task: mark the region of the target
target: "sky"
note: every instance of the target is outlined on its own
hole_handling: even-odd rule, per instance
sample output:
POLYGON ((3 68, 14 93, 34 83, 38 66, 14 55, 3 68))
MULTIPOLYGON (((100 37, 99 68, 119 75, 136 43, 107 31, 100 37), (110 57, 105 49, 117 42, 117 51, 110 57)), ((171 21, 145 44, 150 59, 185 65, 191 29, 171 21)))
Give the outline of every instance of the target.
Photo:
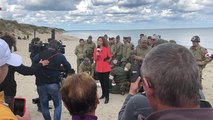
POLYGON ((171 28, 190 28, 209 27, 213 27, 213 0, 0 0, 0 18, 11 20, 15 20, 21 23, 33 24, 34 25, 51 27, 56 28, 62 28, 66 30, 116 30, 139 29, 148 29, 171 28))

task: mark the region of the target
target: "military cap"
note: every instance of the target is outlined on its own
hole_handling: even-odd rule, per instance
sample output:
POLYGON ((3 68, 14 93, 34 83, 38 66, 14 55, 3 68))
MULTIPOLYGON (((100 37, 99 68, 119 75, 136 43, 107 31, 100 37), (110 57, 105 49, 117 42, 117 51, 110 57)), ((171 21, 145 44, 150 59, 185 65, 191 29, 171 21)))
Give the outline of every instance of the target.
POLYGON ((198 42, 199 44, 200 40, 199 36, 193 36, 191 40, 193 42, 198 42))

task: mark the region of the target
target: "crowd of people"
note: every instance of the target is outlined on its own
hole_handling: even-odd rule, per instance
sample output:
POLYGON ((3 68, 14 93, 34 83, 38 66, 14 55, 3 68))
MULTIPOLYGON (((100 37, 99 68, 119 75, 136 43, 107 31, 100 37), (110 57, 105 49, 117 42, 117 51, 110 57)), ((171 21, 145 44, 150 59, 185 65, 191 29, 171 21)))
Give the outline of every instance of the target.
MULTIPOLYGON (((165 43, 171 43, 176 44, 176 40, 166 40, 162 39, 160 35, 154 34, 151 36, 147 36, 143 34, 140 34, 138 42, 136 46, 131 42, 131 37, 123 37, 123 44, 119 35, 115 37, 109 37, 106 35, 98 37, 96 45, 92 40, 92 36, 89 36, 87 40, 81 39, 79 41, 79 45, 75 49, 75 54, 77 57, 77 69, 78 73, 81 72, 87 72, 96 79, 100 80, 102 86, 104 86, 102 82, 103 78, 101 78, 100 73, 100 67, 107 68, 110 64, 111 70, 109 69, 104 72, 109 72, 109 79, 103 81, 109 81, 109 87, 107 87, 107 91, 111 93, 120 94, 125 94, 129 90, 129 86, 132 81, 135 81, 135 77, 139 76, 139 69, 143 62, 145 55, 153 48, 158 45, 165 43), (96 58, 97 57, 97 51, 101 51, 99 53, 106 53, 105 49, 102 52, 102 45, 100 45, 99 38, 103 39, 104 46, 108 48, 111 55, 99 57, 102 58, 109 57, 109 61, 105 61, 104 59, 98 61, 102 61, 100 65, 96 58), (105 40, 108 44, 106 46, 105 40), (91 63, 90 65, 87 63, 91 63)), ((199 45, 200 40, 199 36, 193 36, 191 40, 193 45, 190 48, 190 50, 194 56, 199 67, 201 76, 200 81, 200 88, 202 91, 202 82, 201 84, 202 76, 202 70, 211 60, 211 58, 205 56, 208 51, 203 47, 199 45)), ((105 91, 102 95, 104 96, 105 91)), ((104 92, 105 90, 102 88, 104 92)))
POLYGON ((136 47, 131 41, 131 37, 123 37, 123 44, 120 40, 120 36, 110 37, 106 35, 98 37, 96 44, 90 35, 87 40, 81 39, 76 47, 74 52, 77 57, 77 75, 63 54, 58 51, 60 42, 56 40, 49 41, 47 48, 41 50, 42 43, 39 38, 34 38, 31 43, 35 45, 30 49, 31 53, 30 57, 32 62, 32 66, 24 66, 20 56, 12 53, 12 47, 16 48, 16 41, 14 36, 6 34, 1 35, 0 44, 0 91, 4 91, 4 101, 1 97, 0 104, 0 119, 17 119, 30 120, 28 109, 23 116, 15 116, 12 112, 14 109, 14 98, 16 94, 16 85, 14 73, 18 72, 24 75, 35 75, 35 79, 37 88, 40 110, 45 120, 51 120, 49 109, 49 101, 52 100, 54 107, 54 120, 60 120, 62 105, 61 100, 63 101, 73 120, 97 120, 98 116, 95 115, 95 111, 99 103, 99 99, 105 99, 104 103, 107 104, 109 101, 109 93, 120 94, 124 95, 126 91, 129 92, 118 115, 118 120, 132 120, 136 119, 145 120, 158 119, 156 120, 171 119, 187 119, 185 120, 200 119, 210 120, 213 118, 212 113, 212 109, 210 104, 206 105, 201 104, 202 92, 202 69, 213 59, 207 55, 209 51, 200 45, 200 40, 199 36, 193 36, 191 40, 192 44, 189 50, 186 47, 179 45, 173 40, 163 40, 160 35, 147 36, 141 33, 136 47), (99 98, 97 92, 97 87, 95 79, 100 81, 102 93, 99 98), (62 70, 66 75, 66 79, 62 84, 61 77, 62 70), (8 107, 4 104, 7 103, 8 107))

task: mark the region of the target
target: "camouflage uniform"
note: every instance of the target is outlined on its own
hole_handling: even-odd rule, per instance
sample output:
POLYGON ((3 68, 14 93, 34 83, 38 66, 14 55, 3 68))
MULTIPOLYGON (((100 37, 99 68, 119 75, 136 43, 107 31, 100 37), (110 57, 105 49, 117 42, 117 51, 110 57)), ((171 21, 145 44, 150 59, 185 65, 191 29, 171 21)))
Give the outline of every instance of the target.
MULTIPOLYGON (((150 48, 152 47, 148 46, 145 48, 146 47, 141 47, 139 44, 137 47, 136 45, 135 55, 135 59, 137 57, 138 58, 142 58, 143 59, 147 53, 152 49, 150 48)), ((143 62, 141 60, 137 59, 136 60, 137 64, 141 64, 143 62)))
POLYGON ((128 59, 126 60, 129 62, 132 49, 130 48, 132 47, 131 44, 126 42, 123 46, 122 54, 122 58, 128 59))
POLYGON ((90 43, 86 42, 85 46, 86 48, 86 58, 87 56, 90 60, 92 64, 93 62, 93 56, 94 48, 96 48, 96 44, 94 42, 90 43))
POLYGON ((125 73, 123 68, 119 66, 115 66, 111 71, 110 74, 110 78, 112 81, 113 79, 116 85, 115 86, 111 86, 110 91, 110 93, 119 94, 124 94, 125 92, 127 82, 127 78, 126 73, 125 73))
POLYGON ((82 62, 79 67, 79 73, 84 72, 85 72, 91 75, 92 71, 91 73, 92 69, 91 64, 89 65, 84 64, 84 62, 82 62))
POLYGON ((122 57, 123 44, 120 42, 119 42, 115 44, 115 59, 118 59, 116 60, 121 61, 122 57))
POLYGON ((112 56, 112 59, 116 58, 115 57, 115 43, 111 43, 110 45, 109 43, 110 52, 112 56))
POLYGON ((77 57, 77 73, 79 73, 79 67, 81 63, 84 59, 86 56, 86 50, 85 45, 81 46, 82 45, 77 45, 79 46, 76 46, 75 50, 75 54, 77 57))
POLYGON ((197 65, 199 66, 200 74, 200 87, 202 90, 202 71, 205 67, 208 62, 210 62, 210 58, 206 58, 205 55, 205 50, 206 52, 205 48, 201 47, 203 46, 197 45, 199 46, 192 46, 191 45, 190 50, 192 53, 197 62, 202 62, 202 65, 197 65))

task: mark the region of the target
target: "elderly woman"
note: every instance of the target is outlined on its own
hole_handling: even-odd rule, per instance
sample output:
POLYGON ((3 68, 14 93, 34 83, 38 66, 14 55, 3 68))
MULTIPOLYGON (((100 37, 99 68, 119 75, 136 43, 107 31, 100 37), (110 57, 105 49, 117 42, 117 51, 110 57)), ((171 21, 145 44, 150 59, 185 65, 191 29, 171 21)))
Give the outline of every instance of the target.
POLYGON ((82 73, 74 74, 66 79, 62 87, 60 92, 61 92, 62 99, 66 108, 67 108, 69 112, 72 116, 72 120, 97 120, 97 118, 95 115, 95 111, 97 107, 97 104, 99 104, 99 100, 97 92, 97 88, 96 83, 92 77, 88 74, 84 72, 82 73))

